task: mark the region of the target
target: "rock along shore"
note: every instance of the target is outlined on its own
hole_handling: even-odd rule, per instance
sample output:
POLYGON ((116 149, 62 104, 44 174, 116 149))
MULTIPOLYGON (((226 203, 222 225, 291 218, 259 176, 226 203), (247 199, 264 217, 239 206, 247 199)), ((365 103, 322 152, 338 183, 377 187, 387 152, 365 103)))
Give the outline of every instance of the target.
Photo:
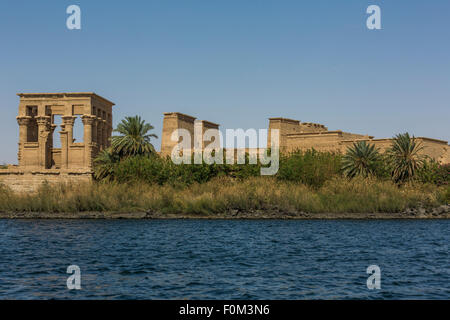
POLYGON ((316 213, 296 212, 280 211, 275 209, 269 210, 254 210, 246 211, 232 210, 222 213, 200 214, 168 214, 157 212, 135 212, 127 213, 105 212, 77 212, 69 213, 65 212, 61 213, 39 212, 0 212, 0 219, 294 219, 378 219, 450 219, 450 206, 449 204, 427 209, 423 208, 408 209, 403 212, 395 213, 316 213))

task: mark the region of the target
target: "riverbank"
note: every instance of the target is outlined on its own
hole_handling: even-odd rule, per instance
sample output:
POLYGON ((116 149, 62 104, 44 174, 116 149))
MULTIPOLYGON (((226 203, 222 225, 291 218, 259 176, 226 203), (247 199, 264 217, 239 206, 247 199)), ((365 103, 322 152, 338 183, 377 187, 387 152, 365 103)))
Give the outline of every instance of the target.
POLYGON ((224 219, 360 219, 411 218, 448 218, 449 206, 449 187, 418 183, 407 184, 400 187, 389 181, 382 181, 374 179, 334 179, 327 182, 320 188, 313 188, 300 183, 284 182, 266 176, 239 181, 226 178, 218 178, 205 183, 183 186, 130 183, 126 184, 110 183, 100 183, 45 185, 35 193, 15 193, 5 188, 0 190, 0 218, 51 218, 60 219, 99 218, 106 219, 113 218, 156 219, 189 218, 224 219))
POLYGON ((176 214, 172 214, 157 212, 130 212, 126 213, 118 212, 66 212, 62 213, 38 212, 0 212, 0 219, 221 219, 226 220, 239 219, 248 220, 264 219, 299 220, 303 219, 307 220, 322 219, 326 220, 341 219, 355 219, 359 220, 378 219, 450 219, 450 205, 443 205, 438 207, 427 209, 423 208, 409 209, 403 212, 395 213, 318 213, 296 212, 286 212, 274 210, 257 210, 248 212, 233 210, 229 212, 210 214, 188 214, 184 213, 176 214))

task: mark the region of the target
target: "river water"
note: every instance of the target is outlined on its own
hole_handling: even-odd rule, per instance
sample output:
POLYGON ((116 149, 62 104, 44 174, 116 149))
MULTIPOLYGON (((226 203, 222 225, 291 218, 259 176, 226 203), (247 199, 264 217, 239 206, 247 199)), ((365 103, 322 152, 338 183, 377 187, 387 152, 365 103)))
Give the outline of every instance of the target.
POLYGON ((324 221, 248 220, 0 220, 0 299, 433 299, 450 299, 450 220, 367 221, 345 220, 324 221), (369 265, 377 265, 381 270, 381 289, 368 290, 366 283, 369 274, 365 272, 369 265), (69 276, 66 268, 71 265, 79 266, 81 274, 81 290, 69 290, 66 283, 69 276))

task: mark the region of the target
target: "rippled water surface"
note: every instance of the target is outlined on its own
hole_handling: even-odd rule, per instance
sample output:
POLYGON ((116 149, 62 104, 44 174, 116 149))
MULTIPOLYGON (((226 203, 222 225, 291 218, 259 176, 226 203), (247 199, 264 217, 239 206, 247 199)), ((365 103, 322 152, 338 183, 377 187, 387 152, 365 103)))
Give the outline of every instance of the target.
POLYGON ((450 260, 449 255, 450 221, 300 221, 146 220, 104 220, 100 221, 84 220, 0 220, 0 299, 63 299, 67 298, 134 299, 359 299, 450 299, 450 260), (366 268, 373 263, 381 267, 381 290, 368 290, 366 268), (67 290, 67 266, 76 264, 81 268, 81 290, 67 290))

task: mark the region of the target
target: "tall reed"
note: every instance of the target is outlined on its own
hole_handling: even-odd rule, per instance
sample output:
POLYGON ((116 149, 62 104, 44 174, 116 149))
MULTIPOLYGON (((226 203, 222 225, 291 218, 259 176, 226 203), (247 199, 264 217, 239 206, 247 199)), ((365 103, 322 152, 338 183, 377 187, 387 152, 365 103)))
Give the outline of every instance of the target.
POLYGON ((324 212, 334 213, 345 212, 399 212, 411 207, 424 206, 437 206, 450 201, 449 186, 436 186, 431 184, 409 183, 400 187, 392 182, 373 179, 348 179, 336 177, 324 183, 322 187, 318 188, 290 181, 280 181, 273 177, 255 177, 242 180, 238 180, 227 177, 218 177, 204 183, 194 183, 189 186, 148 184, 140 182, 126 183, 104 183, 44 185, 35 194, 24 194, 14 193, 4 187, 0 187, 0 211, 27 212, 83 212, 88 211, 111 212, 131 212, 148 211, 166 213, 190 213, 207 214, 222 213, 234 210, 246 211, 257 210, 300 211, 315 213, 324 212))

